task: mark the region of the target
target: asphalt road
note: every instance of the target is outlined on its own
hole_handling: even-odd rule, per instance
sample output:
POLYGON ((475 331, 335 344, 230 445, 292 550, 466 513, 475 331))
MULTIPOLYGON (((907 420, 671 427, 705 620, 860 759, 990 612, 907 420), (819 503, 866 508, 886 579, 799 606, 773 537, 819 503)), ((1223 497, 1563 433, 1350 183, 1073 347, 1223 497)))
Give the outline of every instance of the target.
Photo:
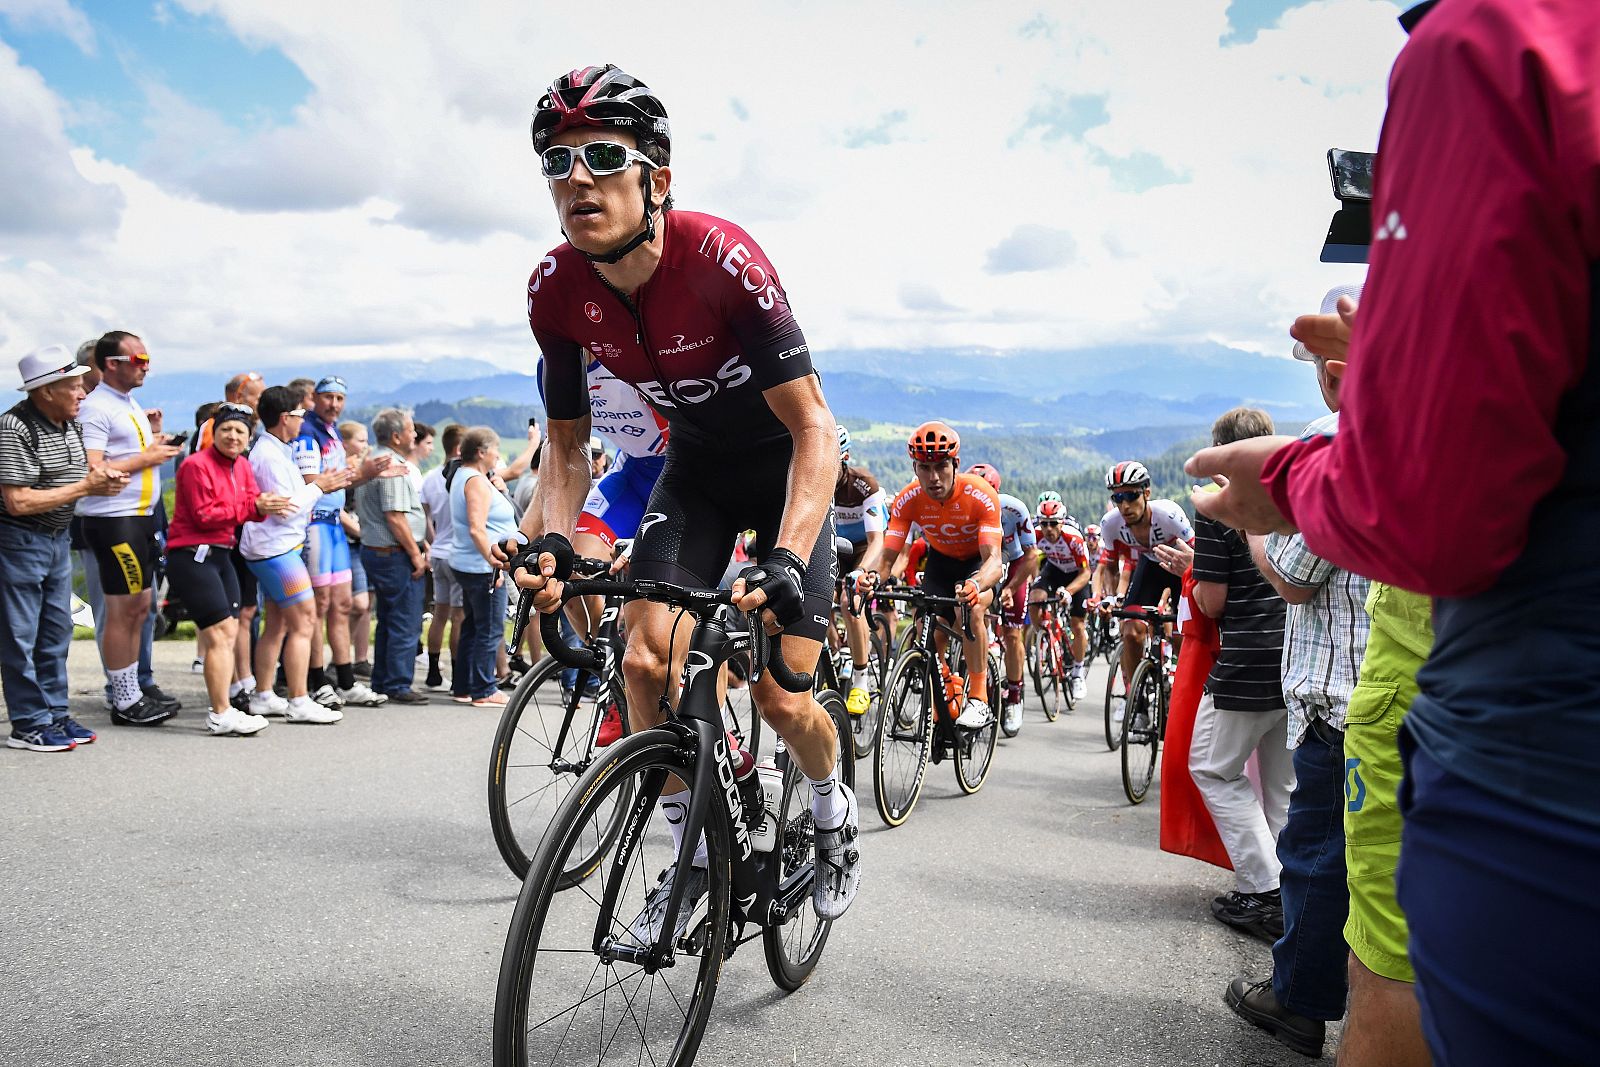
MULTIPOLYGON (((116 729, 99 702, 93 644, 73 644, 74 714, 101 733, 99 742, 59 756, 0 749, 0 792, 8 816, 0 863, 8 903, 0 927, 0 1065, 234 1064, 285 1067, 488 1063, 496 973, 518 884, 502 865, 487 827, 484 780, 496 713, 452 704, 351 711, 338 727, 272 726, 256 738, 215 738, 204 733, 200 679, 189 673, 189 642, 158 643, 158 679, 187 706, 160 730, 116 729)), ((950 763, 935 768, 911 821, 893 832, 880 826, 863 776, 864 886, 807 987, 785 997, 770 982, 758 945, 746 945, 725 967, 701 1064, 1268 1065, 1306 1062, 1235 1018, 1221 1002, 1227 980, 1270 970, 1269 949, 1214 922, 1207 901, 1230 886, 1230 874, 1156 849, 1157 794, 1135 809, 1121 795, 1118 762, 1101 741, 1097 670, 1085 708, 1050 725, 1031 701, 1022 735, 1001 745, 990 780, 975 797, 959 795, 950 763)))

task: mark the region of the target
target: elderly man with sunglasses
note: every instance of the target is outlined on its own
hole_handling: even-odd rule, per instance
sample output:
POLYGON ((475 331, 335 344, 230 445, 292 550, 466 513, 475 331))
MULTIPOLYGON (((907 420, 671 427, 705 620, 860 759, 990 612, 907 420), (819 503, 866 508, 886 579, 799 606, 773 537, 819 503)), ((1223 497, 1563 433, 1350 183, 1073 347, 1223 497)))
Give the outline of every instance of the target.
POLYGON ((179 705, 152 683, 143 688, 138 677, 139 637, 152 609, 152 589, 159 550, 157 509, 162 503, 160 467, 183 453, 161 431, 161 411, 142 407, 133 391, 144 383, 151 361, 142 339, 125 331, 110 331, 97 340, 93 358, 103 377, 99 385, 82 403, 78 417, 90 466, 107 465, 128 475, 128 482, 114 497, 86 496, 77 506, 84 539, 93 554, 105 604, 104 616, 96 621, 102 659, 111 686, 112 722, 121 725, 154 726, 175 714, 179 705))

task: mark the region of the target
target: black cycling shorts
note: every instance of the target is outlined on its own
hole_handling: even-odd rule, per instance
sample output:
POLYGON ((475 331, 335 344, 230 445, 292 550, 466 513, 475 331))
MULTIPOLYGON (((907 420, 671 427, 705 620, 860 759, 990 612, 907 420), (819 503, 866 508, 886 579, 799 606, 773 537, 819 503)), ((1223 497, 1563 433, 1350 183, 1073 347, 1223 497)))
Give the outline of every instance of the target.
POLYGON ((253 572, 249 569, 247 561, 238 548, 235 547, 228 552, 235 574, 241 606, 254 608, 258 606, 259 592, 259 583, 253 572))
MULTIPOLYGON (((1047 595, 1054 595, 1077 579, 1079 572, 1067 572, 1046 561, 1042 566, 1033 587, 1044 590, 1047 595)), ((1091 593, 1091 586, 1087 584, 1071 595, 1069 611, 1070 617, 1083 618, 1087 615, 1086 603, 1091 593)))
POLYGON ((1164 590, 1170 591, 1167 611, 1176 612, 1182 587, 1182 577, 1166 570, 1153 557, 1147 556, 1138 560, 1124 600, 1125 605, 1140 605, 1154 608, 1158 603, 1164 590))
POLYGON ((104 595, 135 595, 153 587, 156 577, 158 517, 152 516, 82 516, 82 530, 84 542, 95 558, 104 595))
POLYGON ((167 572, 170 590, 182 604, 200 629, 205 629, 238 615, 241 603, 239 586, 231 551, 217 546, 209 546, 204 560, 197 561, 196 556, 202 546, 184 546, 167 552, 167 572))
MULTIPOLYGON (((665 465, 653 490, 634 543, 630 573, 633 578, 665 581, 697 588, 716 588, 726 569, 737 536, 744 530, 754 529, 757 557, 775 544, 785 508, 792 443, 788 438, 759 445, 702 445, 674 436, 669 443, 665 465)), ((783 630, 787 634, 821 641, 827 632, 837 574, 834 527, 831 506, 807 561, 803 585, 804 618, 783 630)))
MULTIPOLYGON (((921 588, 929 594, 942 597, 954 597, 958 584, 976 575, 981 566, 981 557, 977 555, 964 558, 949 557, 930 546, 926 553, 921 588)), ((937 611, 938 615, 948 621, 954 621, 955 613, 953 606, 941 606, 937 611)))

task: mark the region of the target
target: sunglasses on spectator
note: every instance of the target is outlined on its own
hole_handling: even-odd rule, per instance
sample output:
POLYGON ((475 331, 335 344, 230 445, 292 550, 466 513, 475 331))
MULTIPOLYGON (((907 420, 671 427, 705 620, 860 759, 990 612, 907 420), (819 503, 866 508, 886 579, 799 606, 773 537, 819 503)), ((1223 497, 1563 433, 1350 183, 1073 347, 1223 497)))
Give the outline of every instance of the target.
POLYGON ((649 159, 641 153, 618 143, 606 141, 592 141, 579 146, 551 146, 540 156, 543 176, 551 180, 569 178, 579 155, 590 174, 597 177, 620 173, 636 161, 651 166, 649 159))
POLYGON ((1137 491, 1115 492, 1110 495, 1110 500, 1114 503, 1119 504, 1128 502, 1132 502, 1139 499, 1143 496, 1143 490, 1135 490, 1137 491))
POLYGON ((304 417, 305 413, 305 409, 301 408, 294 408, 283 413, 287 416, 298 417, 304 417))
POLYGON ((148 354, 137 354, 133 355, 119 355, 106 358, 108 362, 126 362, 138 366, 147 366, 150 362, 150 358, 148 354))
POLYGON ((318 382, 314 388, 314 392, 320 393, 328 391, 330 386, 337 387, 338 391, 342 393, 347 390, 347 383, 342 377, 335 375, 331 375, 323 378, 318 382))

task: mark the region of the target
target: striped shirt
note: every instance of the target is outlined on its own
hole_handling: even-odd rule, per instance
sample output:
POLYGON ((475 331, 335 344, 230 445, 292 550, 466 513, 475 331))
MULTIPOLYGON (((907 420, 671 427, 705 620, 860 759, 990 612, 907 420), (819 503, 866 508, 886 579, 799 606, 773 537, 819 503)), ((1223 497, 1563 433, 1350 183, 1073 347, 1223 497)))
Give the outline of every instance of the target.
MULTIPOLYGON (((74 484, 86 476, 88 468, 82 429, 74 419, 59 425, 44 417, 28 398, 0 416, 0 484, 39 489, 52 489, 74 484)), ((42 513, 14 517, 5 511, 4 496, 0 494, 0 520, 10 525, 52 533, 67 530, 74 513, 74 503, 67 503, 42 513)))
MULTIPOLYGON (((148 418, 131 393, 119 393, 103 381, 81 403, 78 420, 82 427, 85 449, 102 451, 105 462, 118 461, 143 452, 154 440, 148 418)), ((161 478, 159 466, 152 466, 130 474, 127 486, 114 497, 90 496, 78 501, 77 514, 87 516, 150 516, 161 499, 161 478)))
POLYGON ((1285 603, 1254 565, 1246 540, 1239 533, 1203 516, 1194 520, 1194 581, 1224 584, 1228 590, 1223 615, 1217 620, 1221 645, 1206 687, 1218 710, 1245 712, 1280 712, 1285 706, 1281 675, 1285 627, 1285 603))

